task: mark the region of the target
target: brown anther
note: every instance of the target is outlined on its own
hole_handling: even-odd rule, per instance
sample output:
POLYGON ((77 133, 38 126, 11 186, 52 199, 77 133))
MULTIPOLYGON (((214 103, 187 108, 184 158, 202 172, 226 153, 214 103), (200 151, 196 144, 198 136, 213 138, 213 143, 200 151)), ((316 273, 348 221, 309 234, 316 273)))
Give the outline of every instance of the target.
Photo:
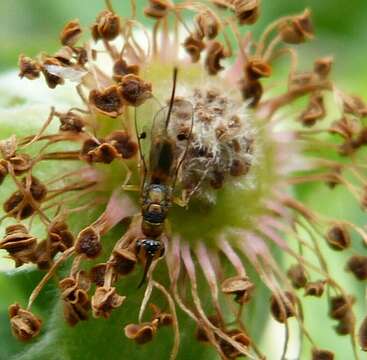
POLYGON ((49 88, 53 89, 57 87, 56 86, 65 84, 64 83, 64 79, 61 77, 53 74, 48 71, 47 68, 49 65, 61 67, 65 65, 59 60, 54 57, 46 57, 43 62, 42 65, 42 72, 45 78, 47 84, 49 88))
POLYGON ((104 285, 104 278, 106 273, 107 265, 106 263, 100 263, 102 264, 98 264, 91 268, 89 273, 89 277, 92 283, 93 283, 100 287, 104 285))
POLYGON ((256 107, 260 100, 262 96, 263 92, 263 88, 260 82, 261 81, 255 80, 251 81, 244 79, 243 79, 240 84, 240 89, 242 94, 243 100, 248 101, 248 105, 251 107, 256 107))
POLYGON ((103 316, 104 318, 108 318, 111 314, 112 310, 113 310, 121 306, 124 301, 126 297, 118 295, 115 288, 113 287, 107 289, 104 287, 97 287, 95 293, 92 298, 91 303, 92 307, 93 315, 96 318, 103 316))
POLYGON ((28 341, 34 338, 40 333, 42 322, 41 320, 29 311, 23 309, 17 304, 13 304, 8 307, 8 312, 10 320, 12 334, 20 341, 28 341))
POLYGON ((305 296, 309 296, 320 297, 323 295, 325 286, 325 282, 324 280, 320 280, 318 281, 312 282, 308 282, 305 287, 305 296))
POLYGON ((350 257, 347 263, 346 270, 352 272, 355 277, 359 280, 366 280, 367 278, 367 257, 362 255, 355 255, 351 257, 350 257))
MULTIPOLYGON (((47 194, 47 189, 45 185, 37 178, 33 176, 31 177, 30 192, 32 198, 38 202, 40 202, 44 200, 47 194)), ((23 187, 26 188, 27 181, 25 177, 22 180, 23 187)))
POLYGON ((348 95, 350 96, 344 95, 342 101, 343 99, 343 107, 344 113, 354 115, 358 117, 363 117, 367 116, 367 106, 365 102, 361 97, 353 95, 348 95))
POLYGON ((78 19, 74 19, 76 20, 69 21, 64 27, 60 34, 60 40, 62 44, 63 45, 73 47, 77 42, 81 36, 82 32, 79 21, 78 19))
POLYGON ((18 64, 20 72, 19 73, 19 77, 21 78, 25 77, 30 80, 33 80, 39 77, 41 71, 41 67, 38 61, 31 59, 33 58, 27 57, 22 54, 22 55, 19 56, 18 64))
POLYGON ((310 99, 309 103, 306 109, 302 112, 300 116, 300 120, 303 125, 307 127, 310 127, 314 125, 319 120, 325 117, 326 113, 323 96, 319 94, 313 94, 310 99))
POLYGON ((113 68, 114 79, 117 81, 121 81, 124 76, 129 74, 138 75, 140 70, 140 68, 138 64, 128 65, 127 62, 123 59, 121 58, 116 61, 115 62, 113 68))
POLYGON ((202 37, 206 37, 208 39, 213 39, 217 36, 220 29, 220 25, 218 20, 211 11, 203 11, 196 16, 195 20, 198 28, 202 37))
POLYGON ((243 25, 245 24, 249 25, 254 24, 257 20, 260 14, 260 0, 233 0, 232 3, 234 7, 236 17, 237 17, 239 24, 243 25))
POLYGON ((89 153, 92 157, 92 162, 99 162, 107 164, 110 164, 118 155, 118 153, 114 146, 108 143, 101 143, 103 144, 99 145, 96 149, 89 153))
POLYGON ((292 317, 296 315, 295 308, 296 300, 295 296, 291 293, 286 291, 285 293, 284 291, 284 296, 286 297, 287 301, 281 297, 277 297, 273 295, 272 296, 270 300, 271 312, 273 316, 278 322, 283 323, 290 317, 292 317))
POLYGON ((85 125, 85 123, 83 117, 72 111, 68 111, 67 113, 60 113, 56 114, 60 121, 60 131, 68 131, 78 133, 82 132, 85 125))
POLYGON ((351 240, 350 235, 346 227, 340 224, 335 224, 335 225, 331 227, 328 231, 326 235, 326 238, 327 242, 331 248, 335 250, 340 251, 347 249, 350 245, 351 244, 351 240))
POLYGON ((150 323, 134 324, 130 324, 126 326, 125 326, 124 330, 125 334, 126 337, 135 341, 136 343, 141 345, 151 341, 156 333, 157 331, 157 325, 158 321, 154 321, 150 323))
POLYGON ((72 48, 68 46, 63 46, 62 48, 57 51, 54 55, 54 57, 65 65, 70 65, 73 59, 73 57, 74 53, 72 48))
POLYGON ((127 132, 123 131, 113 131, 106 139, 106 141, 112 145, 116 150, 124 159, 128 159, 132 158, 136 154, 138 150, 138 146, 136 142, 132 140, 130 136, 127 132))
POLYGON ((94 160, 93 157, 94 152, 96 149, 100 144, 97 140, 93 139, 89 139, 85 140, 82 146, 80 153, 81 157, 86 161, 91 163, 94 160))
POLYGON ((121 28, 121 24, 120 19, 118 15, 108 10, 103 10, 97 17, 96 22, 92 26, 92 36, 95 41, 102 39, 109 41, 115 39, 120 33, 121 28))
POLYGON ((334 327, 337 334, 345 336, 346 335, 353 334, 354 331, 355 317, 352 311, 348 311, 345 316, 341 319, 339 321, 338 325, 334 327))
POLYGON ((246 65, 246 69, 245 69, 247 76, 250 81, 255 80, 257 80, 263 77, 270 77, 272 73, 272 69, 270 64, 266 63, 263 59, 259 58, 251 58, 246 65))
POLYGON ((84 271, 79 271, 75 276, 62 279, 59 283, 64 310, 64 317, 67 322, 72 326, 76 325, 79 321, 88 319, 88 312, 90 307, 90 303, 89 298, 87 293, 90 287, 90 281, 84 271))
POLYGON ((126 275, 132 272, 134 269, 137 259, 135 253, 127 249, 117 249, 113 251, 112 256, 113 257, 112 262, 114 268, 117 273, 121 275, 126 275))
POLYGON ((310 10, 306 9, 303 14, 294 17, 290 20, 285 22, 280 25, 278 30, 280 35, 283 42, 290 44, 299 44, 304 42, 313 38, 314 34, 313 27, 310 16, 311 15, 310 10))
POLYGON ((53 262, 53 258, 56 254, 56 251, 53 251, 49 242, 47 238, 37 243, 37 246, 34 252, 33 257, 33 262, 38 265, 37 266, 39 270, 47 270, 52 266, 53 262))
POLYGON ((74 242, 74 237, 72 233, 68 229, 67 224, 63 221, 54 221, 48 231, 48 237, 52 251, 59 252, 63 252, 72 246, 74 242))
POLYGON ((205 61, 205 66, 210 76, 211 75, 215 75, 219 72, 224 69, 220 62, 226 57, 226 53, 223 44, 217 41, 212 41, 207 50, 207 55, 205 61))
POLYGON ((10 158, 9 161, 13 169, 16 176, 20 175, 26 172, 31 169, 32 165, 32 160, 30 156, 30 155, 24 153, 22 154, 18 154, 10 158))
POLYGON ((100 235, 91 227, 87 227, 80 232, 76 240, 75 249, 77 253, 82 254, 91 259, 99 256, 101 252, 102 248, 100 241, 100 235))
POLYGON ((312 360, 334 360, 334 354, 330 351, 321 349, 313 348, 312 351, 312 360))
POLYGON ((6 229, 6 234, 0 242, 0 249, 6 250, 15 262, 16 267, 20 266, 26 263, 32 262, 34 257, 34 252, 36 248, 37 244, 37 238, 29 234, 25 226, 18 224, 16 225, 8 226, 6 229))
POLYGON ((304 72, 300 73, 296 73, 292 75, 290 79, 290 83, 289 87, 293 90, 297 89, 301 90, 305 87, 309 86, 314 83, 317 79, 314 72, 304 72))
MULTIPOLYGON (((232 329, 234 330, 227 331, 227 336, 228 334, 231 338, 233 340, 240 345, 244 346, 245 347, 249 347, 251 342, 249 336, 242 331, 237 329, 232 329)), ((222 351, 228 359, 235 359, 240 356, 241 356, 241 353, 231 344, 224 340, 221 340, 219 343, 222 351)))
POLYGON ((292 285, 295 289, 299 289, 304 287, 306 285, 307 281, 307 275, 304 267, 300 264, 295 264, 290 267, 287 273, 288 278, 291 280, 292 285))
POLYGON ((318 76, 321 80, 323 80, 327 79, 331 71, 333 63, 333 58, 331 57, 322 57, 324 58, 317 59, 314 64, 314 71, 318 76))
POLYGON ((0 185, 2 184, 6 177, 8 173, 8 164, 6 160, 0 159, 0 185))
POLYGON ((247 175, 246 174, 249 172, 251 165, 249 162, 243 159, 233 159, 233 160, 230 166, 230 175, 235 177, 247 175))
POLYGON ((144 14, 149 17, 156 19, 160 19, 164 18, 167 14, 169 9, 173 7, 170 1, 166 0, 149 0, 149 6, 144 9, 144 14))
POLYGON ((193 63, 195 63, 199 61, 201 56, 201 52, 205 49, 205 43, 198 37, 193 35, 189 35, 185 40, 183 44, 183 46, 186 51, 190 56, 193 63))
POLYGON ((336 320, 342 319, 351 311, 351 307, 355 301, 354 297, 350 296, 346 297, 343 295, 337 295, 339 296, 335 296, 330 299, 329 308, 329 316, 334 319, 338 319, 336 320))
POLYGON ((367 317, 365 317, 362 322, 359 329, 358 334, 359 345, 363 351, 367 351, 367 317))
POLYGON ((353 136, 356 132, 357 131, 355 122, 353 121, 348 117, 345 116, 340 119, 332 123, 329 129, 329 132, 333 134, 337 134, 341 136, 345 139, 347 140, 351 140, 353 136))
POLYGON ((116 85, 113 85, 100 91, 95 89, 90 92, 89 96, 89 100, 92 106, 99 112, 110 117, 115 118, 123 113, 124 106, 122 97, 118 88, 116 85))
POLYGON ((149 306, 151 309, 153 313, 152 320, 152 322, 156 323, 155 319, 156 320, 158 320, 157 326, 160 327, 164 326, 168 326, 172 325, 173 319, 171 314, 163 312, 161 310, 158 306, 152 303, 150 303, 149 306))
POLYGON ((226 294, 234 295, 235 301, 241 304, 247 303, 250 301, 252 293, 254 289, 254 285, 247 277, 239 276, 235 276, 226 279, 222 282, 221 287, 221 291, 226 294))
POLYGON ((122 80, 119 84, 118 90, 122 98, 127 104, 135 107, 140 105, 148 99, 152 97, 152 84, 143 80, 143 79, 138 76, 133 74, 130 74, 123 77, 122 80))

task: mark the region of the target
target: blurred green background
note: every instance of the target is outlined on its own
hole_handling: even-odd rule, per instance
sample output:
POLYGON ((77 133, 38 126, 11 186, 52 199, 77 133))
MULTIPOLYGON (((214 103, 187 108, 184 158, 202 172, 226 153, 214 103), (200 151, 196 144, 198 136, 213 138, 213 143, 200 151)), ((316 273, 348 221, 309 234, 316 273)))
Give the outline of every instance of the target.
MULTIPOLYGON (((309 7, 312 11, 317 36, 315 41, 302 47, 302 53, 308 55, 301 58, 307 59, 308 67, 312 64, 313 58, 325 55, 334 55, 336 60, 335 65, 334 75, 339 85, 347 91, 358 93, 362 96, 367 93, 367 71, 365 70, 367 54, 367 0, 262 0, 262 15, 259 21, 252 29, 257 33, 272 20, 284 15, 301 12, 305 7, 309 7)), ((84 27, 89 26, 95 18, 96 14, 104 8, 104 0, 0 0, 0 74, 16 67, 19 53, 24 53, 30 56, 35 56, 41 51, 52 53, 57 50, 59 46, 58 37, 59 31, 68 20, 78 18, 84 27)), ((361 225, 365 222, 365 214, 355 211, 355 203, 351 205, 348 197, 341 193, 332 193, 324 187, 317 188, 311 187, 304 189, 300 196, 304 201, 311 202, 319 210, 337 217, 343 217, 348 213, 350 219, 361 225), (330 199, 333 195, 333 201, 320 201, 320 199, 330 199)), ((331 345, 335 341, 335 349, 347 348, 349 340, 344 338, 340 341, 332 333, 325 336, 323 329, 333 325, 329 319, 324 327, 319 325, 317 320, 312 329, 320 335, 324 335, 324 343, 331 345)), ((317 307, 309 300, 308 307, 314 314, 315 319, 321 318, 326 313, 326 304, 317 307)), ((116 10, 121 14, 125 14, 129 0, 112 0, 116 10)), ((343 263, 342 257, 330 254, 332 258, 332 269, 337 271, 343 263)), ((351 282, 351 287, 357 287, 356 282, 348 275, 340 273, 341 281, 345 283, 351 282)), ((10 291, 2 287, 4 307, 9 303, 8 299, 10 291)), ((146 0, 137 0, 139 13, 141 13, 146 0)), ((344 355, 338 354, 337 359, 348 359, 348 349, 344 355)), ((358 292, 362 295, 363 286, 358 286, 358 292)), ((23 282, 28 284, 30 279, 26 277, 23 282)), ((327 255, 329 250, 322 248, 327 255)), ((0 350, 0 360, 3 359, 0 350)))

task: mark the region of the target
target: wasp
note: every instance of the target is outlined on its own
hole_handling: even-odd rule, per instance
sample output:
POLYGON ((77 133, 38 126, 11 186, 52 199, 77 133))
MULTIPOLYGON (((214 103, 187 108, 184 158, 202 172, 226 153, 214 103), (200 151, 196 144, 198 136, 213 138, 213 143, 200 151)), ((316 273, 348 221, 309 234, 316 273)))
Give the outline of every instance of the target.
POLYGON ((173 83, 171 97, 168 105, 160 109, 154 117, 151 132, 151 136, 148 165, 142 153, 141 139, 146 137, 145 133, 138 136, 139 146, 144 173, 141 191, 141 214, 142 218, 141 229, 145 237, 136 242, 136 253, 145 258, 145 265, 144 274, 139 286, 143 284, 153 260, 163 257, 165 250, 164 244, 161 238, 164 232, 167 215, 173 201, 173 194, 180 167, 185 157, 192 131, 193 123, 193 108, 190 102, 181 98, 175 98, 178 70, 176 67, 173 72, 173 83))

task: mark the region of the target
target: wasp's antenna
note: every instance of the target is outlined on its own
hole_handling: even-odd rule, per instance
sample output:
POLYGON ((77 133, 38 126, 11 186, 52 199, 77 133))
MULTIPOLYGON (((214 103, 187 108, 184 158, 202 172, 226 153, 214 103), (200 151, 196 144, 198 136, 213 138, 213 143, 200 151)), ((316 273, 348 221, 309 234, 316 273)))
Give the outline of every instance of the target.
POLYGON ((169 123, 172 110, 175 96, 177 80, 178 68, 176 67, 174 67, 173 72, 173 84, 171 96, 170 102, 169 104, 169 108, 166 120, 165 127, 168 128, 169 123))
POLYGON ((144 269, 143 277, 138 286, 138 290, 143 285, 145 281, 150 267, 153 261, 153 256, 149 255, 148 257, 147 255, 146 263, 144 269))

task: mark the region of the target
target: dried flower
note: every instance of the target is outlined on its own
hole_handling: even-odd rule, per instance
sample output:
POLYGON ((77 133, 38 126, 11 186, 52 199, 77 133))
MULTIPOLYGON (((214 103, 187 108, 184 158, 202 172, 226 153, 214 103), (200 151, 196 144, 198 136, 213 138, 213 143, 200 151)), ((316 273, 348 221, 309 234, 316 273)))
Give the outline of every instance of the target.
POLYGON ((111 314, 112 310, 117 308, 121 306, 124 301, 126 297, 121 296, 116 293, 116 289, 112 287, 112 288, 107 289, 103 287, 98 287, 95 292, 92 298, 92 302, 91 303, 93 312, 93 316, 97 318, 102 316, 107 319, 111 314))
POLYGON ((107 10, 103 10, 98 16, 95 23, 92 27, 92 33, 95 40, 102 39, 109 41, 115 39, 119 34, 121 29, 121 25, 119 16, 107 10))
POLYGON ((19 75, 21 78, 25 77, 30 80, 33 80, 39 77, 41 71, 41 67, 40 65, 37 61, 23 55, 20 55, 18 64, 20 71, 19 75))
POLYGON ((17 304, 13 304, 9 306, 9 315, 11 326, 12 333, 16 337, 21 341, 28 341, 39 335, 41 329, 42 321, 29 311, 23 309, 17 304))
POLYGON ((64 26, 64 27, 61 33, 60 34, 60 40, 62 44, 62 45, 69 46, 74 46, 77 42, 82 34, 82 30, 78 19, 70 21, 64 26))
POLYGON ((99 112, 110 117, 115 118, 122 114, 124 107, 123 100, 121 96, 118 88, 115 84, 101 91, 97 90, 92 90, 89 95, 89 100, 93 107, 99 112))

